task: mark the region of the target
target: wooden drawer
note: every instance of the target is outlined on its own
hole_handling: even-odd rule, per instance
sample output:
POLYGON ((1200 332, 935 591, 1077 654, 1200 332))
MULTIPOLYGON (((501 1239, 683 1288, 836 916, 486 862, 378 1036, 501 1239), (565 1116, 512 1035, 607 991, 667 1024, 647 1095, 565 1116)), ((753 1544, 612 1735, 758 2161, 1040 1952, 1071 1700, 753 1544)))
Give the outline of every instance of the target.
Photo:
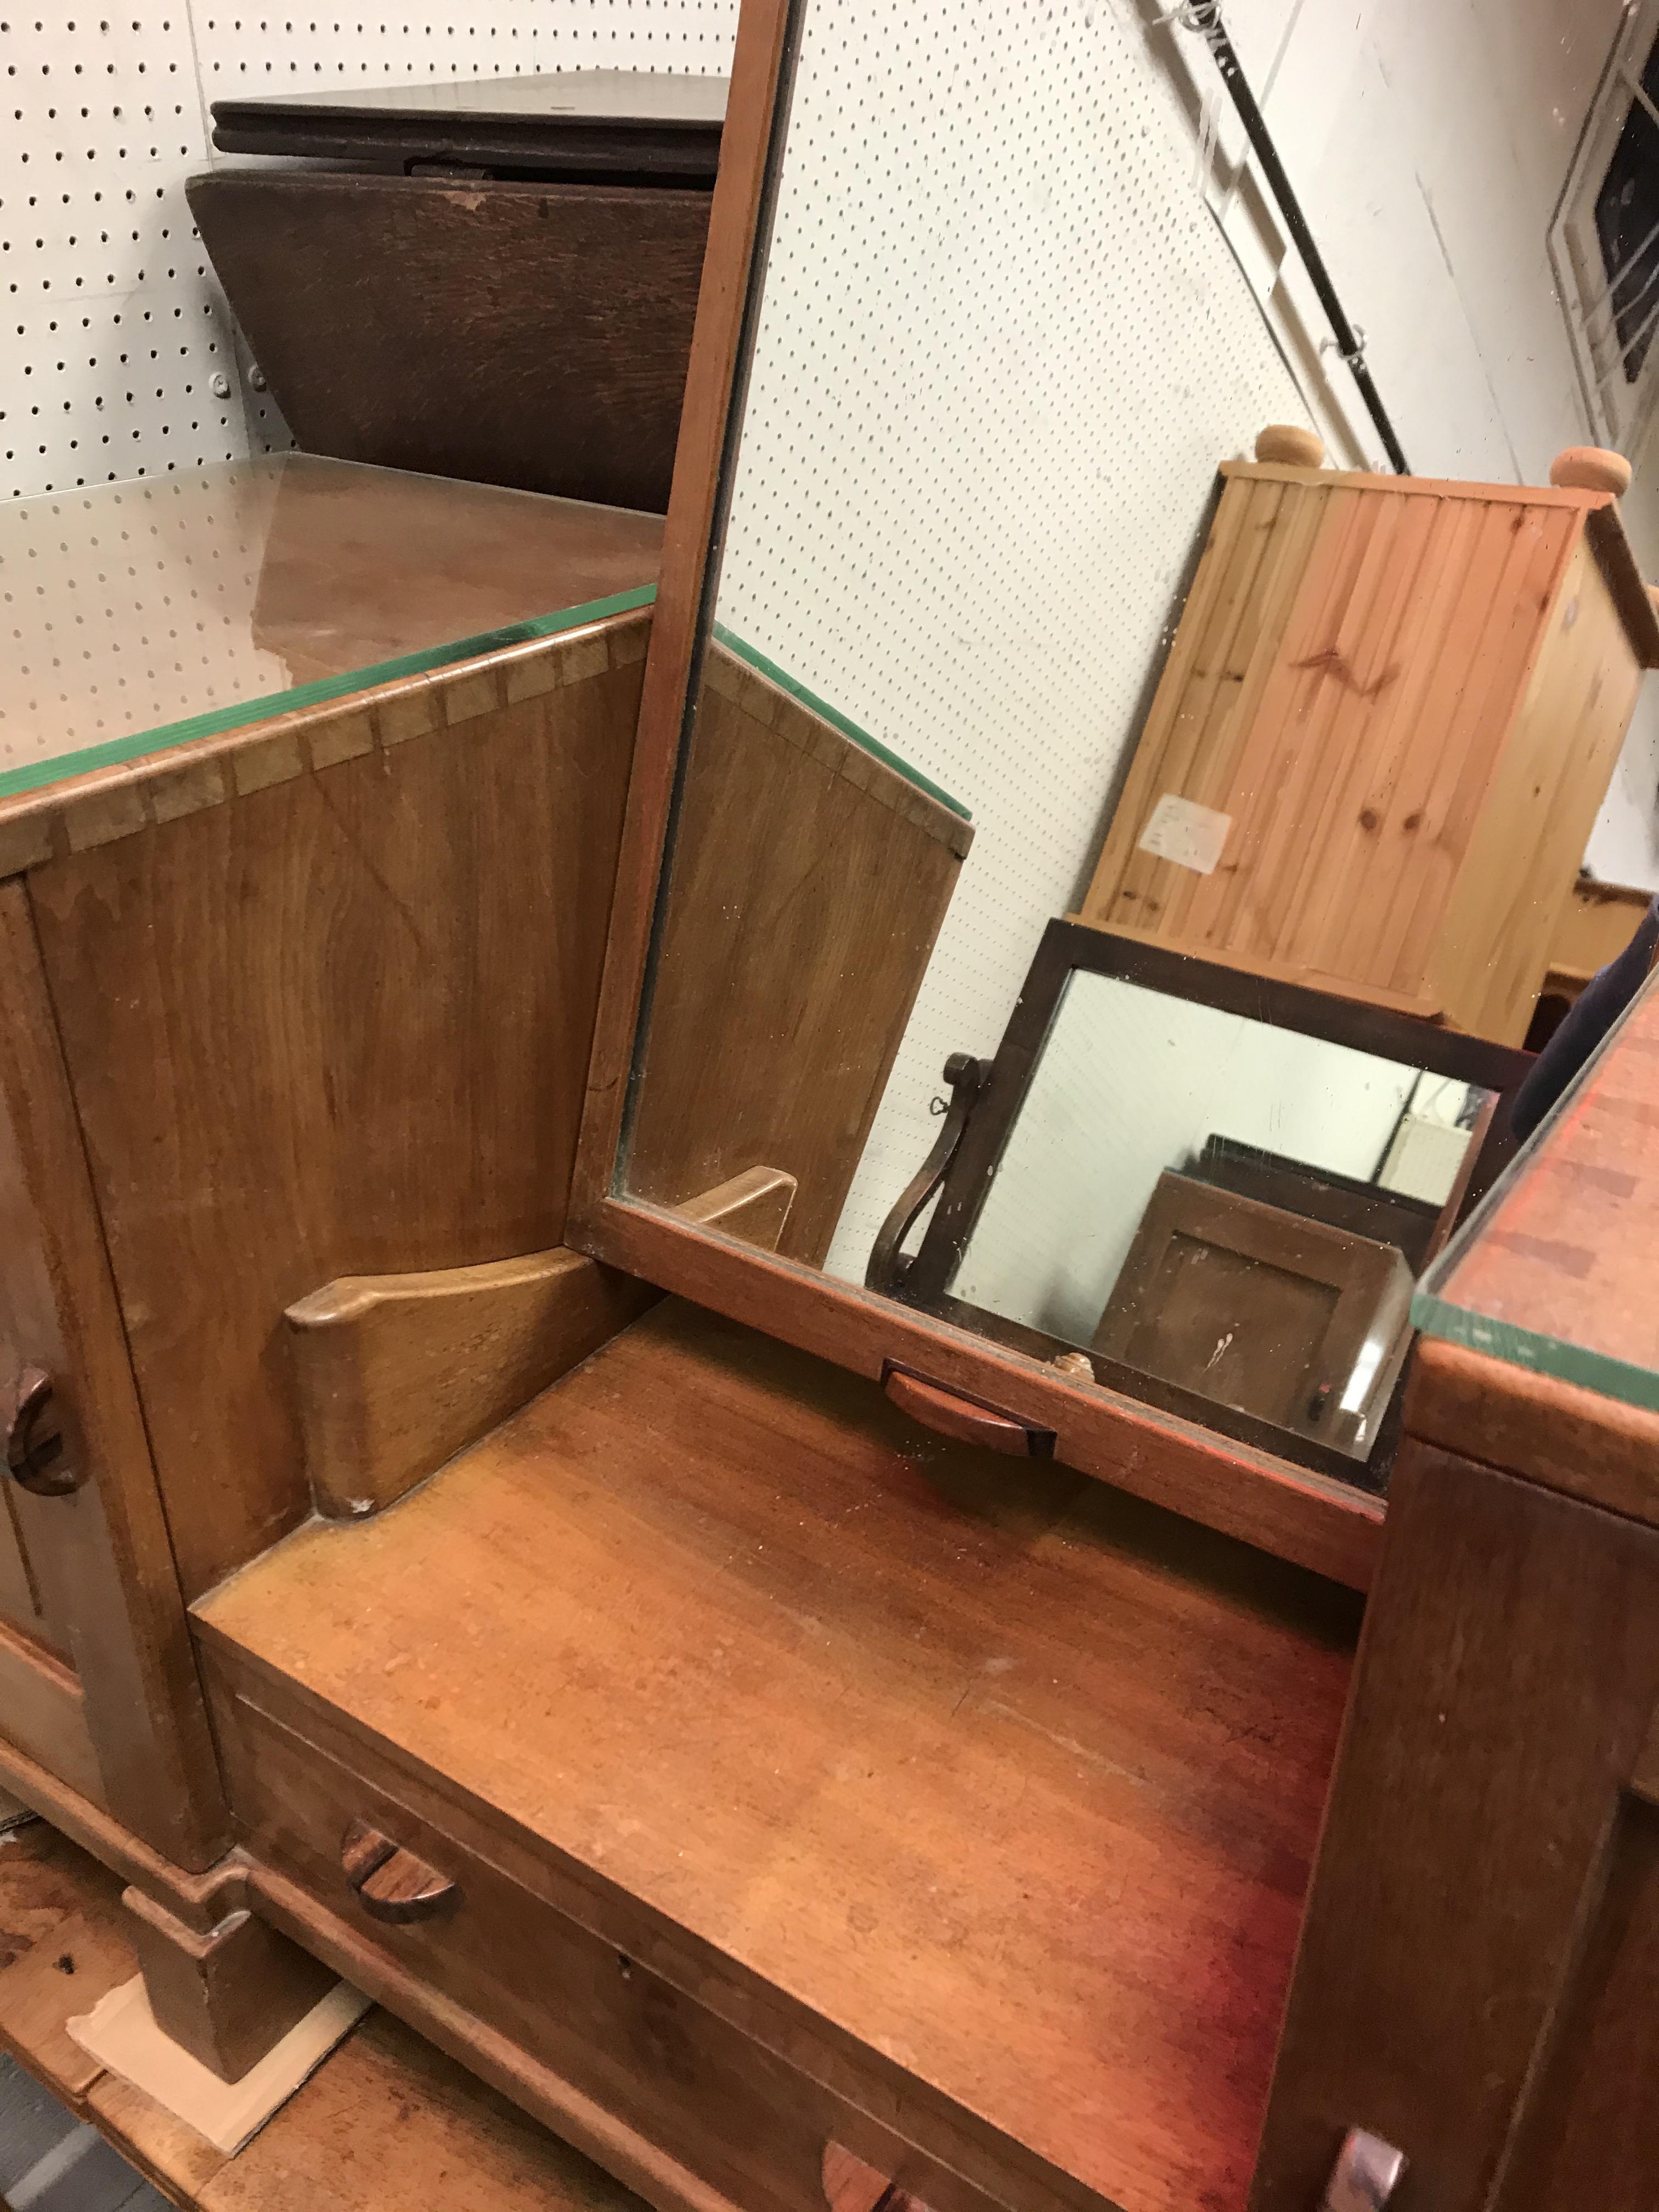
MULTIPOLYGON (((834 2077, 823 2052, 793 2051, 787 2003, 744 2025, 698 1997, 710 1983, 690 1944, 652 1924, 635 1900, 589 1888, 448 1796, 441 1784, 408 1776, 321 1711, 297 1711, 291 1686, 240 1681, 216 1653, 209 1657, 210 1692, 237 1821, 258 1863, 288 1877, 381 1955, 501 2035, 722 2198, 755 2212, 824 2212, 823 2156, 833 2142, 921 2197, 934 2212, 991 2212, 1000 2201, 1033 2207, 1062 2201, 1048 2191, 995 2197, 904 2139, 884 2117, 861 2108, 830 2078, 815 2078, 784 2051, 834 2077), (344 1876, 342 1840, 356 1822, 366 1821, 456 1885, 459 1894, 432 1918, 397 1925, 370 1916, 344 1876)), ((670 2188, 662 2202, 701 2203, 702 2196, 670 2188)), ((1070 2202, 1097 2204, 1091 2193, 1065 2191, 1070 2202)), ((637 2167, 621 2178, 649 2189, 637 2167)))

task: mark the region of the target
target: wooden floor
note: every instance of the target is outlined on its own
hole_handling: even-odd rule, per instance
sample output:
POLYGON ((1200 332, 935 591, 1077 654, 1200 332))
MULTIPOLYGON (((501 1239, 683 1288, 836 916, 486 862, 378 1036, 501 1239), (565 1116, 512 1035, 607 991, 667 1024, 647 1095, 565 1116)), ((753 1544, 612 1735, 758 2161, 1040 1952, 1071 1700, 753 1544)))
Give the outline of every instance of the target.
POLYGON ((1358 1601, 1311 1577, 1053 1465, 1013 1462, 934 1438, 897 1415, 873 1386, 684 1305, 669 1303, 388 1514, 368 1524, 307 1527, 198 1606, 209 1638, 295 1680, 476 1801, 617 1883, 1129 2212, 1233 2212, 1243 2203, 1299 1916, 1351 1667, 1358 1601))
POLYGON ((636 2198, 384 2013, 374 2010, 241 2153, 229 2160, 144 2096, 105 2072, 66 2034, 64 2023, 137 1971, 122 1926, 118 1880, 42 1823, 0 1841, 0 2046, 178 2205, 206 2212, 646 2212, 636 2198))

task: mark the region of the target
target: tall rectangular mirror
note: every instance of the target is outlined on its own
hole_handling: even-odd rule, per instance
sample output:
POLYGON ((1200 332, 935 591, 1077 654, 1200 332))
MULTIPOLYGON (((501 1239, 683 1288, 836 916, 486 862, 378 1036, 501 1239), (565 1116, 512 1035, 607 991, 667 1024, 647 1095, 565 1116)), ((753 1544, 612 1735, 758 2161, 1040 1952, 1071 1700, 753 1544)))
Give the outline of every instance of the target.
POLYGON ((857 80, 834 13, 794 0, 780 37, 799 53, 780 117, 696 606, 659 610, 647 705, 673 692, 668 621, 682 623, 684 703, 619 1143, 589 1213, 591 1249, 869 1372, 935 1372, 1076 1454, 1052 1389, 1075 1391, 1079 1433, 1103 1434, 1092 1407, 1165 1416, 1160 1437, 1228 1438, 1234 1465, 1295 1475, 1299 1499, 1385 1487, 1415 1276, 1502 1161, 1528 1030, 1656 636, 1628 538, 1606 490, 1531 480, 1472 438, 1446 442, 1459 474, 1409 477, 1376 393, 1331 348, 1311 265, 1264 292, 1237 250, 1241 224, 1285 243, 1239 140, 1183 192, 1204 47, 1155 10, 1084 10, 902 40, 857 80))

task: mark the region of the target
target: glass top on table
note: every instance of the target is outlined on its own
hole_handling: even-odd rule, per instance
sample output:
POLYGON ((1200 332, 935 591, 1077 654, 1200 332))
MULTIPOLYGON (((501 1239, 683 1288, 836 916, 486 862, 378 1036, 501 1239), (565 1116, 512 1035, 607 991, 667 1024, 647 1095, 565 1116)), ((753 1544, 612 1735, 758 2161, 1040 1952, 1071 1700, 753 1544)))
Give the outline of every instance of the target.
POLYGON ((653 597, 663 523, 660 516, 291 453, 212 465, 185 474, 46 495, 0 508, 0 796, 21 792, 647 603, 653 597))
POLYGON ((1659 1410, 1659 1297, 1655 1295, 1655 1253, 1659 1250, 1659 975, 1648 983, 1595 1057, 1424 1279, 1413 1304, 1413 1321, 1425 1333, 1634 1405, 1659 1410))

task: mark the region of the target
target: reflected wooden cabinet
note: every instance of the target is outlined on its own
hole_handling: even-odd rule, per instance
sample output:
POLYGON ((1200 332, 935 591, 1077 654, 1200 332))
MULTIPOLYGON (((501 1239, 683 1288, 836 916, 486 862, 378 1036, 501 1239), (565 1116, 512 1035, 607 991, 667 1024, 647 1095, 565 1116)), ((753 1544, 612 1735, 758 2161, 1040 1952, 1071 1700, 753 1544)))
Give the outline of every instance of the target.
POLYGON ((1172 947, 1413 1012, 1502 1043, 1522 1043, 1645 669, 1659 664, 1659 623, 1635 564, 1613 493, 1565 455, 1549 489, 1370 476, 1259 462, 1226 464, 1204 552, 1086 898, 1081 918, 1172 947))
POLYGON ((1091 1344, 1093 1349, 1168 1382, 1253 1415, 1286 1431, 1364 1455, 1380 1407, 1386 1404, 1407 1346, 1412 1278, 1403 1254, 1392 1246, 1172 1171, 1159 1177, 1091 1344))

